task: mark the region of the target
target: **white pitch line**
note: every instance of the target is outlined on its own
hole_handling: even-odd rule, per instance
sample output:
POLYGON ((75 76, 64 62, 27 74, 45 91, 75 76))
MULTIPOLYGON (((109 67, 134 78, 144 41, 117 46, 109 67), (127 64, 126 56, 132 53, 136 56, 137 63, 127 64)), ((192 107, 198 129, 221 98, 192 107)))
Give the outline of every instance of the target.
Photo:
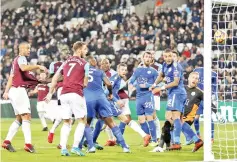
MULTIPOLYGON (((42 147, 35 147, 35 146, 33 147, 37 150, 38 149, 53 149, 53 148, 57 149, 57 146, 52 147, 54 146, 52 146, 48 147, 50 146, 46 147, 42 146, 44 147, 40 146, 42 147)), ((21 148, 15 148, 15 150, 23 150, 25 148, 23 147, 21 148)), ((6 149, 0 148, 0 150, 4 150, 6 149)))

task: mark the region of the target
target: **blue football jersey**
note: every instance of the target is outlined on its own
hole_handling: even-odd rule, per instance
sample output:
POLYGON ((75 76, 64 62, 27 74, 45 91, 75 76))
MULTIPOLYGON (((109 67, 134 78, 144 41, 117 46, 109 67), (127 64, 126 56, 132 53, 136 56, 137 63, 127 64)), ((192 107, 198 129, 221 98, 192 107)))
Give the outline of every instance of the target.
POLYGON ((106 77, 105 73, 103 71, 91 66, 90 65, 89 73, 88 78, 89 76, 89 81, 87 86, 84 90, 84 94, 87 101, 92 101, 97 100, 102 97, 106 97, 105 96, 103 85, 103 78, 106 77))
MULTIPOLYGON (((197 68, 192 71, 197 72, 199 73, 199 80, 198 87, 202 90, 204 90, 204 69, 203 67, 199 67, 197 68)), ((212 83, 211 83, 212 85, 212 94, 215 94, 216 96, 217 90, 217 73, 213 71, 212 72, 212 79, 211 77, 212 81, 211 79, 212 83)))
POLYGON ((117 74, 116 74, 110 78, 111 83, 113 88, 113 97, 115 97, 118 101, 120 98, 118 92, 119 94, 119 90, 123 89, 126 85, 126 82, 117 74))
POLYGON ((174 78, 177 77, 179 78, 179 82, 178 86, 174 87, 168 89, 168 94, 174 93, 181 94, 186 94, 186 91, 184 87, 183 80, 183 70, 180 64, 178 63, 173 62, 173 63, 169 65, 165 63, 164 63, 162 68, 162 72, 165 76, 167 84, 168 84, 174 81, 174 78))
POLYGON ((158 71, 151 67, 138 67, 134 72, 129 82, 129 84, 134 84, 136 80, 136 97, 142 97, 144 95, 150 94, 153 92, 149 91, 149 87, 153 85, 158 75, 158 71), (140 85, 141 84, 146 84, 146 86, 145 88, 141 88, 140 85))

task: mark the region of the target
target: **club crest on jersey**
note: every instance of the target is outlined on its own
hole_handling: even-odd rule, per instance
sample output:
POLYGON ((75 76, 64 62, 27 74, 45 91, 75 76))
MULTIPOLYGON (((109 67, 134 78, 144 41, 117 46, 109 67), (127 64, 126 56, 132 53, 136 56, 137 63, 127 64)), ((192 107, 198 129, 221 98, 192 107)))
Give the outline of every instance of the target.
POLYGON ((168 72, 171 72, 172 69, 170 68, 169 67, 168 72))
POLYGON ((151 74, 151 71, 147 71, 148 74, 151 74))
POLYGON ((195 96, 195 94, 197 93, 193 92, 192 91, 191 96, 195 96))

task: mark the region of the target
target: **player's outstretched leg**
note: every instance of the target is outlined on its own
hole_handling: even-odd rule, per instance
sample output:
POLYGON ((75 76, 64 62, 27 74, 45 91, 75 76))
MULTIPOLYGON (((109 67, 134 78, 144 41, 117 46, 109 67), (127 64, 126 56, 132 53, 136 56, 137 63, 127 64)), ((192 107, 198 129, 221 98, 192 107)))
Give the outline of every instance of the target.
POLYGON ((203 146, 203 142, 193 131, 188 123, 184 122, 182 125, 182 131, 189 135, 193 140, 195 143, 195 145, 192 151, 192 152, 196 152, 197 150, 203 146))
POLYGON ((200 137, 200 132, 199 119, 199 114, 197 118, 197 114, 194 120, 194 127, 197 135, 200 137))
POLYGON ((130 153, 130 151, 127 144, 126 144, 123 136, 118 126, 115 125, 115 123, 111 117, 108 117, 104 119, 106 124, 110 127, 117 140, 121 145, 123 149, 123 152, 126 153, 130 153))
POLYGON ((98 119, 98 121, 96 123, 93 133, 93 142, 95 146, 96 149, 99 150, 103 150, 103 147, 97 143, 97 139, 99 135, 104 124, 104 121, 100 119, 98 119))
POLYGON ((15 121, 12 123, 10 127, 7 135, 2 145, 2 147, 10 152, 16 152, 16 151, 13 147, 11 143, 11 142, 13 138, 17 132, 20 126, 21 126, 21 121, 22 123, 20 116, 17 116, 15 121))

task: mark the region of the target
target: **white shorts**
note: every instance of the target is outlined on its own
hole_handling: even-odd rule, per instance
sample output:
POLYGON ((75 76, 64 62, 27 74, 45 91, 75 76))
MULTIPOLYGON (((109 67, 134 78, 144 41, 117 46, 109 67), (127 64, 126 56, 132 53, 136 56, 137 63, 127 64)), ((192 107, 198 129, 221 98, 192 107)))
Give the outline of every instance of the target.
POLYGON ((60 96, 61 106, 61 114, 62 119, 70 119, 72 116, 73 113, 76 119, 85 117, 87 114, 87 110, 85 98, 75 93, 66 93, 68 94, 63 94, 60 96))
POLYGON ((154 96, 154 100, 155 110, 160 110, 160 96, 154 96))
POLYGON ((27 94, 27 92, 25 88, 21 87, 15 88, 17 87, 11 87, 9 91, 9 98, 12 104, 15 114, 15 115, 19 115, 27 113, 31 113, 30 102, 29 98, 27 94))
POLYGON ((48 104, 44 101, 38 101, 37 104, 37 111, 40 112, 46 112, 49 104, 48 104))
POLYGON ((125 115, 131 115, 131 112, 129 106, 129 99, 122 99, 122 100, 124 103, 124 107, 121 109, 122 113, 120 114, 125 115))

